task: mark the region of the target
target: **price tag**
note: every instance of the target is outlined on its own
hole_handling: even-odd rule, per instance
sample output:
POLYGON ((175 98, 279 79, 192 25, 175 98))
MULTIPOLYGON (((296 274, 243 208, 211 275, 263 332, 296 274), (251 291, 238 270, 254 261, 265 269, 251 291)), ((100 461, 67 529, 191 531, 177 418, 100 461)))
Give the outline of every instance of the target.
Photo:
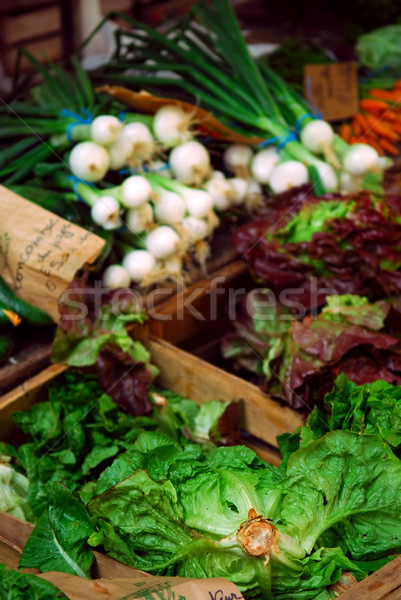
POLYGON ((58 299, 72 280, 77 270, 87 263, 91 263, 98 257, 105 242, 101 238, 21 197, 0 185, 0 274, 18 295, 23 299, 46 312, 58 322, 58 299))
POLYGON ((304 67, 304 95, 312 108, 317 108, 324 120, 329 121, 334 121, 349 118, 353 116, 358 112, 359 104, 357 68, 355 62, 345 62, 343 63, 311 64, 304 67))

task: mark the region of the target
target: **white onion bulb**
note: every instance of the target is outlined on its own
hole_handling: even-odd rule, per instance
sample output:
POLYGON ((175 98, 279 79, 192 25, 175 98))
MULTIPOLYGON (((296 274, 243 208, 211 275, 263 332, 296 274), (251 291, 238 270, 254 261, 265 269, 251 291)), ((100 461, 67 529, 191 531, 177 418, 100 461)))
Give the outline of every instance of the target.
POLYGON ((258 152, 253 156, 251 164, 251 172, 253 176, 259 183, 264 184, 268 183, 273 170, 279 163, 279 154, 275 148, 266 148, 258 152))
POLYGON ((321 184, 322 184, 326 192, 334 191, 338 190, 338 179, 336 174, 333 168, 327 163, 321 162, 313 163, 318 172, 321 184))
POLYGON ((149 160, 155 152, 155 143, 151 131, 145 124, 139 122, 135 122, 125 125, 121 135, 122 138, 130 141, 132 145, 132 155, 133 159, 137 159, 142 161, 149 160))
POLYGON ((187 233, 188 237, 190 243, 195 243, 206 238, 209 233, 209 227, 208 223, 204 220, 193 217, 187 217, 182 220, 182 225, 187 233))
POLYGON ((301 162, 292 160, 287 162, 282 163, 275 167, 270 177, 269 184, 273 192, 277 194, 284 192, 294 187, 297 187, 306 184, 308 181, 308 170, 301 162))
POLYGON ((140 205, 139 207, 128 210, 125 217, 125 222, 129 230, 134 234, 138 234, 146 230, 148 226, 153 223, 153 211, 151 205, 147 202, 140 205))
POLYGON ((96 182, 102 179, 106 174, 109 168, 110 162, 110 156, 106 149, 99 145, 89 141, 77 144, 71 151, 69 159, 69 165, 72 172, 78 178, 88 182, 96 182))
POLYGON ((163 225, 154 229, 147 235, 146 242, 146 246, 148 251, 157 258, 161 260, 168 258, 177 252, 177 250, 180 243, 180 239, 178 235, 170 226, 163 225))
POLYGON ((165 190, 166 191, 160 192, 159 201, 155 203, 155 216, 158 222, 171 225, 180 222, 183 218, 186 212, 186 207, 185 200, 177 193, 165 190))
POLYGON ((133 175, 124 180, 121 186, 121 200, 124 206, 130 208, 135 208, 148 201, 153 193, 153 190, 148 180, 144 177, 140 175, 133 175))
POLYGON ((131 280, 130 276, 128 272, 123 266, 119 265, 109 265, 105 270, 103 274, 102 280, 102 284, 105 288, 112 289, 123 288, 127 288, 130 286, 131 280))
POLYGON ((186 185, 199 185, 206 178, 210 171, 210 157, 205 147, 197 141, 191 141, 174 148, 171 153, 169 161, 171 170, 177 180, 186 185))
POLYGON ((362 177, 355 176, 345 171, 340 173, 340 191, 345 192, 357 192, 361 190, 362 182, 362 177))
POLYGON ((213 208, 213 199, 207 191, 189 188, 182 192, 183 196, 185 200, 188 213, 192 216, 198 218, 202 218, 207 216, 213 208))
POLYGON ((95 118, 91 123, 90 132, 91 138, 94 142, 104 146, 108 146, 116 142, 123 128, 123 125, 119 119, 110 115, 102 115, 95 118))
POLYGON ((136 283, 141 283, 146 275, 148 275, 154 268, 156 264, 155 257, 150 253, 144 250, 133 250, 126 255, 122 261, 122 265, 127 271, 132 281, 136 283))
POLYGON ((112 196, 103 196, 98 198, 91 208, 91 219, 97 224, 107 230, 111 230, 116 229, 121 226, 121 221, 119 216, 120 210, 120 206, 117 200, 112 196))
POLYGON ((344 169, 353 175, 364 175, 373 169, 377 168, 377 161, 379 156, 376 150, 372 147, 365 144, 354 144, 346 154, 343 161, 344 169))
POLYGON ((234 194, 232 198, 232 205, 237 206, 243 204, 246 198, 249 186, 249 182, 247 180, 240 178, 232 178, 228 179, 234 191, 234 194))
POLYGON ((133 150, 133 146, 129 139, 121 137, 114 143, 110 145, 108 149, 110 156, 110 170, 119 170, 126 166, 131 155, 133 150))
POLYGON ((223 160, 226 167, 230 172, 235 172, 238 167, 243 168, 248 168, 250 164, 253 154, 251 147, 241 144, 233 144, 226 149, 223 155, 223 160))
POLYGON ((213 179, 206 182, 205 187, 207 191, 213 199, 213 205, 216 210, 222 211, 226 210, 231 206, 232 200, 235 195, 235 191, 232 186, 229 180, 213 179))
POLYGON ((319 119, 312 120, 304 126, 301 132, 300 138, 303 145, 311 152, 315 154, 320 154, 324 153, 324 150, 332 145, 334 134, 333 130, 330 124, 323 120, 319 119))
POLYGON ((155 114, 153 122, 153 130, 156 137, 163 145, 169 148, 177 146, 192 139, 192 134, 189 128, 191 122, 191 118, 190 114, 177 105, 163 105, 155 114))

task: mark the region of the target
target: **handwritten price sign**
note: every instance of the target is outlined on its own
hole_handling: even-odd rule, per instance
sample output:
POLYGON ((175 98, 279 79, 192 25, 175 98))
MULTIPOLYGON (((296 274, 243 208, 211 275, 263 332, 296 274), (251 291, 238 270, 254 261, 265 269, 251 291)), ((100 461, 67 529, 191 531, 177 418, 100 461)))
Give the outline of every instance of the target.
POLYGON ((0 186, 0 269, 0 274, 21 298, 46 311, 56 320, 58 320, 57 302, 60 296, 73 278, 77 270, 85 264, 94 262, 99 255, 104 244, 104 240, 80 227, 61 218, 14 193, 4 187, 0 186))
POLYGON ((304 66, 304 94, 310 105, 320 111, 322 118, 328 121, 340 120, 354 116, 358 112, 359 106, 357 71, 356 63, 352 62, 346 62, 344 63, 310 64, 304 66))

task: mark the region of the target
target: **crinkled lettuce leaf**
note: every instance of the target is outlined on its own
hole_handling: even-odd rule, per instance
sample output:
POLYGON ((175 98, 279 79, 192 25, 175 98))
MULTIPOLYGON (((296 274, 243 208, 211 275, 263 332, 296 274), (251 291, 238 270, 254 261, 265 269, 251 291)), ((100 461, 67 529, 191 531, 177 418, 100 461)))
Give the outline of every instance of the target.
POLYGON ((327 296, 325 305, 318 315, 308 315, 299 320, 292 318, 287 309, 278 304, 272 309, 268 303, 260 302, 259 297, 254 294, 248 296, 248 305, 256 305, 250 315, 244 312, 235 323, 236 332, 227 336, 222 345, 223 356, 230 360, 234 368, 250 371, 269 393, 282 399, 295 408, 310 410, 333 386, 336 374, 344 371, 357 385, 383 379, 391 383, 401 383, 401 346, 398 332, 392 323, 397 322, 400 316, 398 301, 385 301, 369 302, 367 298, 346 294, 339 296, 327 296), (272 325, 275 320, 282 323, 272 325))
POLYGON ((308 312, 324 304, 326 296, 345 293, 368 297, 372 300, 398 295, 401 290, 401 196, 393 194, 375 195, 366 191, 349 197, 331 194, 316 199, 303 189, 296 189, 274 198, 257 218, 239 228, 234 234, 233 244, 249 263, 251 271, 259 283, 272 290, 276 298, 296 313, 300 304, 308 312))
POLYGON ((399 516, 401 509, 401 462, 392 452, 388 445, 375 435, 360 435, 347 431, 333 431, 299 449, 289 457, 286 472, 286 478, 277 486, 282 490, 280 520, 286 533, 297 539, 308 554, 326 531, 334 528, 344 542, 352 558, 359 560, 370 560, 401 551, 401 523, 399 516))

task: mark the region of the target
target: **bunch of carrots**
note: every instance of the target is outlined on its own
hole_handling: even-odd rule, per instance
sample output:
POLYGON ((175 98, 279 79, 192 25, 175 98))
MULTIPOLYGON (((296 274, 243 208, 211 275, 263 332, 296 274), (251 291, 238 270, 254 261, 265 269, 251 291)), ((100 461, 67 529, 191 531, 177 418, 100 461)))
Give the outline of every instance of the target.
POLYGON ((380 155, 390 154, 397 155, 399 151, 396 145, 401 139, 401 80, 397 80, 392 90, 385 90, 377 88, 370 89, 368 95, 360 100, 360 110, 354 117, 351 123, 344 123, 341 127, 339 132, 341 137, 350 144, 359 143, 365 143, 374 147, 380 155))

